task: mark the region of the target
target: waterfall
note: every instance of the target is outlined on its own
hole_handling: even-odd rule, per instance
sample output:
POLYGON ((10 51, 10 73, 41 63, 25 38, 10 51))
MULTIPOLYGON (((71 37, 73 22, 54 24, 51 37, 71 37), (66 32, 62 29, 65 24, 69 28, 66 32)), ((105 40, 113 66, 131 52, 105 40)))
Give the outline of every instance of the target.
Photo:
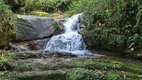
POLYGON ((79 17, 83 14, 81 13, 82 14, 77 14, 68 19, 63 23, 64 27, 64 33, 59 35, 56 35, 51 38, 47 44, 45 49, 43 50, 48 51, 57 51, 64 52, 68 52, 76 54, 85 54, 89 52, 90 51, 86 50, 86 46, 83 40, 82 34, 81 36, 78 32, 80 30, 79 21, 79 17))

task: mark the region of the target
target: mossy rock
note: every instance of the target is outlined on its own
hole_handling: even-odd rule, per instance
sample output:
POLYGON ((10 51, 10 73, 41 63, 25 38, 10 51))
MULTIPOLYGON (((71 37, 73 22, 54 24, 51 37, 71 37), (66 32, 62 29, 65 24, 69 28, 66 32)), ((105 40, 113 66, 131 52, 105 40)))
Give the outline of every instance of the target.
POLYGON ((107 75, 107 80, 120 80, 121 79, 120 75, 112 72, 108 72, 107 75))
POLYGON ((82 68, 78 68, 74 69, 67 73, 67 80, 103 80, 103 76, 100 76, 100 73, 94 72, 91 70, 86 69, 82 68))
POLYGON ((14 75, 11 76, 6 79, 11 80, 65 80, 65 73, 61 71, 40 71, 42 72, 38 71, 39 72, 34 71, 36 72, 26 72, 14 75))
POLYGON ((12 67, 8 61, 6 61, 0 60, 0 71, 11 70, 12 70, 13 67, 12 67))
POLYGON ((104 59, 89 59, 85 60, 76 61, 70 66, 85 68, 95 70, 95 69, 99 69, 107 71, 112 70, 117 70, 126 71, 134 73, 140 73, 141 75, 142 71, 141 69, 142 67, 141 66, 133 63, 122 62, 114 60, 104 59))
POLYGON ((29 65, 30 66, 26 65, 19 65, 15 66, 14 70, 19 71, 28 71, 32 70, 32 67, 29 65))

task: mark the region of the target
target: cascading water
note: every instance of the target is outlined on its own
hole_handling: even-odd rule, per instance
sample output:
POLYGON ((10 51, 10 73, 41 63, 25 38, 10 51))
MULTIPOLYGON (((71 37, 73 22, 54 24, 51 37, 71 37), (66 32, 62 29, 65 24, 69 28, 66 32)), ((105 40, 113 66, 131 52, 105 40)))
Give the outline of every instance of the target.
POLYGON ((82 14, 83 13, 75 15, 68 19, 67 20, 63 25, 64 25, 64 33, 59 35, 53 36, 49 41, 47 44, 45 49, 43 50, 48 51, 53 51, 64 52, 68 52, 76 54, 84 54, 90 52, 86 50, 86 46, 83 40, 82 35, 81 36, 78 32, 80 28, 79 23, 79 18, 82 14))

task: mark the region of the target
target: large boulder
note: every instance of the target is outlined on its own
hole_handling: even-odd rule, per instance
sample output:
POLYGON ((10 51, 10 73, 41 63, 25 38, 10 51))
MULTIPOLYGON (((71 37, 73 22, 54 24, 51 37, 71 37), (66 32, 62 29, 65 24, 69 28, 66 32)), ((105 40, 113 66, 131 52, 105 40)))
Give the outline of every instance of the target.
POLYGON ((15 29, 16 33, 16 40, 31 40, 40 39, 51 36, 52 35, 56 35, 54 34, 60 33, 62 28, 60 24, 59 26, 59 21, 54 20, 48 17, 42 17, 30 15, 19 15, 17 20, 15 29))

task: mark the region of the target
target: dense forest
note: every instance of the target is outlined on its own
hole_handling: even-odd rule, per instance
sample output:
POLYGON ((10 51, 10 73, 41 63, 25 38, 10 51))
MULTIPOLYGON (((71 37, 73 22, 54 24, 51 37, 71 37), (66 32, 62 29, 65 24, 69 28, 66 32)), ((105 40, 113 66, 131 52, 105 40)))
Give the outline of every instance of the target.
MULTIPOLYGON (((0 76, 0 80, 26 80, 24 79, 33 80, 141 80, 142 78, 142 69, 141 71, 142 66, 141 62, 142 58, 142 0, 0 0, 0 76), (71 58, 72 62, 68 62, 66 58, 63 60, 59 57, 50 65, 43 64, 33 64, 32 61, 30 65, 27 66, 26 59, 30 58, 39 58, 39 56, 37 57, 38 51, 34 52, 24 52, 21 56, 22 51, 18 52, 12 50, 12 43, 17 42, 21 42, 30 41, 30 39, 17 40, 17 33, 15 29, 17 29, 17 22, 21 20, 17 17, 20 15, 32 15, 42 17, 48 17, 62 21, 67 18, 71 17, 71 16, 79 13, 83 13, 83 15, 79 18, 79 22, 85 26, 79 33, 83 36, 83 38, 88 50, 92 51, 93 53, 97 53, 102 55, 106 55, 106 57, 100 58, 93 58, 77 60, 73 61, 74 59, 71 58), (38 69, 42 71, 38 73, 31 72, 27 73, 23 71, 34 71, 36 70, 34 66, 38 66, 38 69), (47 72, 45 70, 50 70, 52 71, 47 72), (60 71, 61 68, 64 71, 60 71), (43 69, 45 72, 42 73, 43 69)), ((58 23, 53 24, 55 32, 51 35, 48 38, 54 35, 60 33, 57 27, 58 23)), ((52 63, 50 57, 46 64, 52 63)), ((26 20, 23 24, 28 26, 31 24, 25 24, 26 20)), ((61 57, 69 55, 62 54, 61 57)), ((46 36, 42 38, 47 38, 46 36)), ((38 39, 32 39, 37 40, 38 39)), ((29 23, 31 22, 26 22, 29 23)))

